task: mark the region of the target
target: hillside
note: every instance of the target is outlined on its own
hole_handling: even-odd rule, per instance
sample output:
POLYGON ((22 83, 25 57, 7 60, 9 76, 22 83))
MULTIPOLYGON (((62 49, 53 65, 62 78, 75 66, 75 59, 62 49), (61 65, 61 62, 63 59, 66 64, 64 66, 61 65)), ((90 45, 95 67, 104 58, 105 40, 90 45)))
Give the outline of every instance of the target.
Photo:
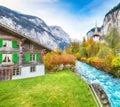
POLYGON ((50 27, 41 19, 35 16, 28 15, 22 14, 7 8, 2 6, 0 6, 0 23, 4 24, 4 25, 9 27, 23 34, 32 38, 43 45, 47 46, 48 48, 55 49, 59 47, 59 48, 64 49, 62 48, 70 43, 70 38, 68 34, 63 30, 62 31, 60 27, 59 28, 57 27, 53 26, 54 29, 59 29, 60 28, 60 30, 57 31, 59 35, 57 35, 52 31, 51 27, 50 27), (63 39, 66 37, 67 38, 67 42, 66 39, 63 39), (62 46, 60 45, 63 44, 62 46))
POLYGON ((120 9, 120 2, 119 4, 111 9, 105 16, 106 16, 120 9))

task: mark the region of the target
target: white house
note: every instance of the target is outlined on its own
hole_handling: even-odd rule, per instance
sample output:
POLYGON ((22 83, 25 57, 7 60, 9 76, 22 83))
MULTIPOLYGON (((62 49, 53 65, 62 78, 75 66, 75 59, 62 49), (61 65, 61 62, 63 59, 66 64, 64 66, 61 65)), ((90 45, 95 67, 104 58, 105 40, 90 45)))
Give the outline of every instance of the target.
POLYGON ((0 25, 0 81, 9 80, 24 78, 33 77, 43 75, 45 74, 45 68, 43 63, 42 62, 42 56, 47 52, 51 51, 50 49, 40 44, 28 37, 24 35, 20 34, 17 32, 1 24, 0 25))

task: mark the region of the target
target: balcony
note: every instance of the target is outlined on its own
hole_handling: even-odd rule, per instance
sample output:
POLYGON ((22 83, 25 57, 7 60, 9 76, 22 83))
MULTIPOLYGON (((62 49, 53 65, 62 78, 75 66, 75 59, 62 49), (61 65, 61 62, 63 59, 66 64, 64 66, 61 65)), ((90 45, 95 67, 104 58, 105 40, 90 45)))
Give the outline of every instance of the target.
POLYGON ((12 51, 16 52, 19 52, 20 51, 19 48, 15 48, 7 47, 2 47, 1 46, 0 51, 5 52, 14 52, 12 51))
POLYGON ((43 64, 40 62, 22 62, 22 65, 25 66, 30 66, 39 65, 43 64))
POLYGON ((12 62, 2 62, 0 65, 3 66, 10 66, 15 64, 12 62))

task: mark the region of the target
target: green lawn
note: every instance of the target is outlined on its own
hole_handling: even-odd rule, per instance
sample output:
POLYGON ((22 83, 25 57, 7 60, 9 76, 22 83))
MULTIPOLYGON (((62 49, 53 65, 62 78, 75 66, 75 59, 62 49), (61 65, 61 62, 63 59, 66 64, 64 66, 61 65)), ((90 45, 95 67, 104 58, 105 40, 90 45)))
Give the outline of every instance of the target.
POLYGON ((78 77, 71 72, 67 71, 62 71, 64 72, 60 72, 49 74, 48 74, 45 76, 38 77, 26 79, 17 80, 2 82, 0 82, 0 107, 96 107, 96 105, 88 88, 86 84, 86 83, 79 79, 79 77, 78 77))

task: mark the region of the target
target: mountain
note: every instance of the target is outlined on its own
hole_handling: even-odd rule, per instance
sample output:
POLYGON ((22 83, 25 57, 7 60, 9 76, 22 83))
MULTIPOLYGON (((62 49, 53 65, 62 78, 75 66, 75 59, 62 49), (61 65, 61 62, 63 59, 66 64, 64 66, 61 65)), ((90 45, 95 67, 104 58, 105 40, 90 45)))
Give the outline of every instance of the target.
POLYGON ((70 40, 69 36, 61 27, 57 26, 49 26, 50 29, 55 39, 58 44, 59 47, 61 47, 61 49, 64 49, 65 46, 68 46, 71 40, 70 40))
MULTIPOLYGON (((120 33, 120 2, 118 5, 114 7, 107 13, 106 14, 103 21, 103 25, 100 27, 98 27, 98 31, 102 37, 105 36, 112 27, 116 27, 120 33)), ((94 28, 91 29, 91 30, 86 33, 87 38, 91 37, 92 36, 94 32, 94 28)))
POLYGON ((115 11, 120 9, 120 2, 119 4, 111 9, 105 16, 106 16, 114 12, 115 12, 115 11))
POLYGON ((112 28, 110 27, 114 27, 118 28, 119 32, 120 30, 120 2, 119 4, 111 9, 105 16, 103 23, 103 33, 106 34, 107 34, 107 32, 112 28))
POLYGON ((63 47, 68 45, 70 43, 70 39, 69 35, 62 30, 63 29, 57 26, 50 26, 50 27, 41 19, 35 16, 28 15, 22 14, 7 8, 2 6, 0 6, 0 23, 4 24, 4 25, 9 27, 27 36, 28 36, 33 39, 45 46, 46 46, 51 49, 53 50, 54 49, 58 48, 63 49, 63 47))

